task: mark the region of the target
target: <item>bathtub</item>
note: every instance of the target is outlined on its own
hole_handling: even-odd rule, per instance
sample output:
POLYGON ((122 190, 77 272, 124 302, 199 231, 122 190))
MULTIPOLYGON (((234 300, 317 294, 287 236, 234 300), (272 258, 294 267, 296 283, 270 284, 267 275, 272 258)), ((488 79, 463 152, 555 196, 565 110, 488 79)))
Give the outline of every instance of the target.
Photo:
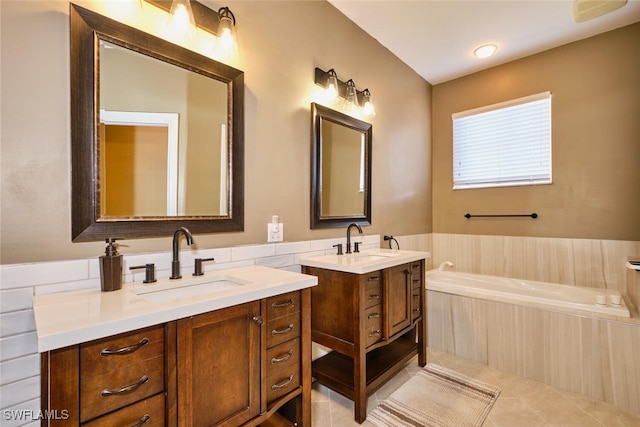
POLYGON ((524 305, 531 303, 554 307, 593 316, 603 315, 625 317, 631 317, 628 309, 619 292, 611 290, 605 290, 502 277, 453 271, 439 270, 429 270, 426 275, 426 289, 445 293, 493 300, 524 305), (616 299, 620 300, 620 305, 611 304, 616 299))

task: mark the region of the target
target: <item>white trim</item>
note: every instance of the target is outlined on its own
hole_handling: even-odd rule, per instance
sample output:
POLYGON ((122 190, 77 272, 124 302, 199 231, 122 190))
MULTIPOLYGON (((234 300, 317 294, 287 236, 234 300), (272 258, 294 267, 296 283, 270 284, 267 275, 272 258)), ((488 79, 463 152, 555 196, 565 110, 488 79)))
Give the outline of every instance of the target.
POLYGON ((551 91, 546 91, 540 93, 519 98, 489 105, 476 108, 455 113, 452 114, 452 119, 456 119, 478 114, 485 112, 499 109, 544 99, 551 97, 551 91))
POLYGON ((220 125, 220 202, 219 215, 228 215, 228 154, 227 127, 224 123, 220 125))
POLYGON ((167 216, 177 216, 178 182, 178 151, 179 113, 173 113, 132 112, 126 111, 111 111, 100 109, 100 122, 109 125, 151 126, 163 126, 168 128, 168 136, 167 147, 168 151, 167 162, 167 216))

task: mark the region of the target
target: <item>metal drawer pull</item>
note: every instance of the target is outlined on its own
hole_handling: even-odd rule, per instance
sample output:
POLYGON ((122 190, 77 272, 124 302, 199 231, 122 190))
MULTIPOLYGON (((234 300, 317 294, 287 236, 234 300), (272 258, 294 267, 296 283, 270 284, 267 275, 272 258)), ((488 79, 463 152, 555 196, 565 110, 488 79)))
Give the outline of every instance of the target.
POLYGON ((145 383, 149 381, 149 376, 144 375, 135 383, 116 390, 104 389, 101 394, 103 398, 108 396, 124 394, 135 390, 145 383))
POLYGON ((146 337, 141 339, 138 343, 133 345, 121 348, 117 350, 104 349, 100 352, 101 356, 118 355, 123 355, 131 353, 148 344, 150 340, 146 337))
POLYGON ((271 389, 274 390, 280 389, 285 387, 289 385, 293 380, 294 379, 294 375, 291 375, 290 377, 281 383, 271 385, 271 389))
POLYGON ((131 427, 139 427, 143 425, 150 421, 150 416, 147 414, 144 415, 144 416, 140 418, 138 422, 131 427))
POLYGON ((368 297, 370 299, 380 299, 381 295, 379 294, 369 294, 368 297))
POLYGON ((368 319, 376 318, 380 318, 381 317, 381 313, 377 312, 373 313, 372 313, 368 315, 368 319))
POLYGON ((288 333, 292 331, 294 327, 294 324, 290 324, 287 328, 280 330, 272 330, 271 334, 274 335, 284 334, 288 333))
POLYGON ((278 363, 283 362, 291 358, 294 352, 295 351, 291 350, 289 352, 283 355, 278 357, 274 357, 271 359, 271 363, 274 364, 278 363))
POLYGON ((420 311, 420 308, 417 308, 412 311, 415 313, 420 313, 421 309, 420 311))
POLYGON ((380 280, 380 277, 378 276, 374 276, 376 277, 369 277, 368 276, 367 281, 376 281, 380 280))
POLYGON ((381 332, 380 330, 375 330, 377 331, 374 331, 370 333, 369 332, 369 337, 373 337, 380 336, 381 332))
POLYGON ((288 301, 277 303, 272 303, 272 308, 284 308, 290 306, 294 304, 294 300, 293 299, 289 299, 288 301))

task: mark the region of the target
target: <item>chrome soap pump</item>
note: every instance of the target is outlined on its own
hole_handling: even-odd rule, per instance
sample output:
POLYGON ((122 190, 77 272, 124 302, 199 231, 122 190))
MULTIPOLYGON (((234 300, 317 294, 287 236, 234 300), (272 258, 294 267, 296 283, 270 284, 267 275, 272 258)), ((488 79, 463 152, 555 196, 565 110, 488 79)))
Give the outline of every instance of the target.
POLYGON ((100 268, 101 290, 105 292, 119 290, 122 286, 122 277, 123 273, 122 268, 122 255, 118 252, 116 247, 114 244, 117 239, 109 238, 104 241, 108 244, 105 249, 105 255, 100 256, 100 268))

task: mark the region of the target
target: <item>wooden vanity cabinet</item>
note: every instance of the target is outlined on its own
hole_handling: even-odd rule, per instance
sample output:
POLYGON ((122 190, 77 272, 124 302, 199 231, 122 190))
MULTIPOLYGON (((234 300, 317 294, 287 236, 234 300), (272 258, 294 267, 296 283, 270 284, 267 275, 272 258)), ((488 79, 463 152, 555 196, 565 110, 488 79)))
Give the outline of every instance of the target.
POLYGON ((260 414, 260 302, 256 301, 179 320, 177 329, 178 333, 178 425, 183 426, 238 426, 260 414))
POLYGON ((72 425, 97 426, 130 425, 160 426, 169 425, 166 414, 176 413, 164 396, 171 396, 172 381, 175 377, 171 343, 175 341, 175 328, 172 323, 143 329, 48 352, 42 355, 42 409, 52 411, 55 416, 48 420, 43 420, 43 425, 72 425))
POLYGON ((426 296, 424 282, 424 259, 412 262, 364 274, 356 274, 307 266, 303 266, 303 273, 318 276, 318 285, 312 288, 311 335, 313 341, 331 349, 329 353, 315 360, 312 365, 312 376, 321 383, 354 401, 355 410, 354 419, 361 424, 366 418, 366 408, 367 398, 404 367, 406 363, 417 354, 419 367, 426 365, 426 296))
POLYGON ((43 420, 43 425, 122 426, 311 426, 311 374, 310 289, 296 291, 201 314, 160 325, 48 352, 42 354, 42 411, 58 411, 58 419, 43 420), (115 351, 105 357, 104 349, 115 351), (105 396, 105 389, 115 392, 105 396))

